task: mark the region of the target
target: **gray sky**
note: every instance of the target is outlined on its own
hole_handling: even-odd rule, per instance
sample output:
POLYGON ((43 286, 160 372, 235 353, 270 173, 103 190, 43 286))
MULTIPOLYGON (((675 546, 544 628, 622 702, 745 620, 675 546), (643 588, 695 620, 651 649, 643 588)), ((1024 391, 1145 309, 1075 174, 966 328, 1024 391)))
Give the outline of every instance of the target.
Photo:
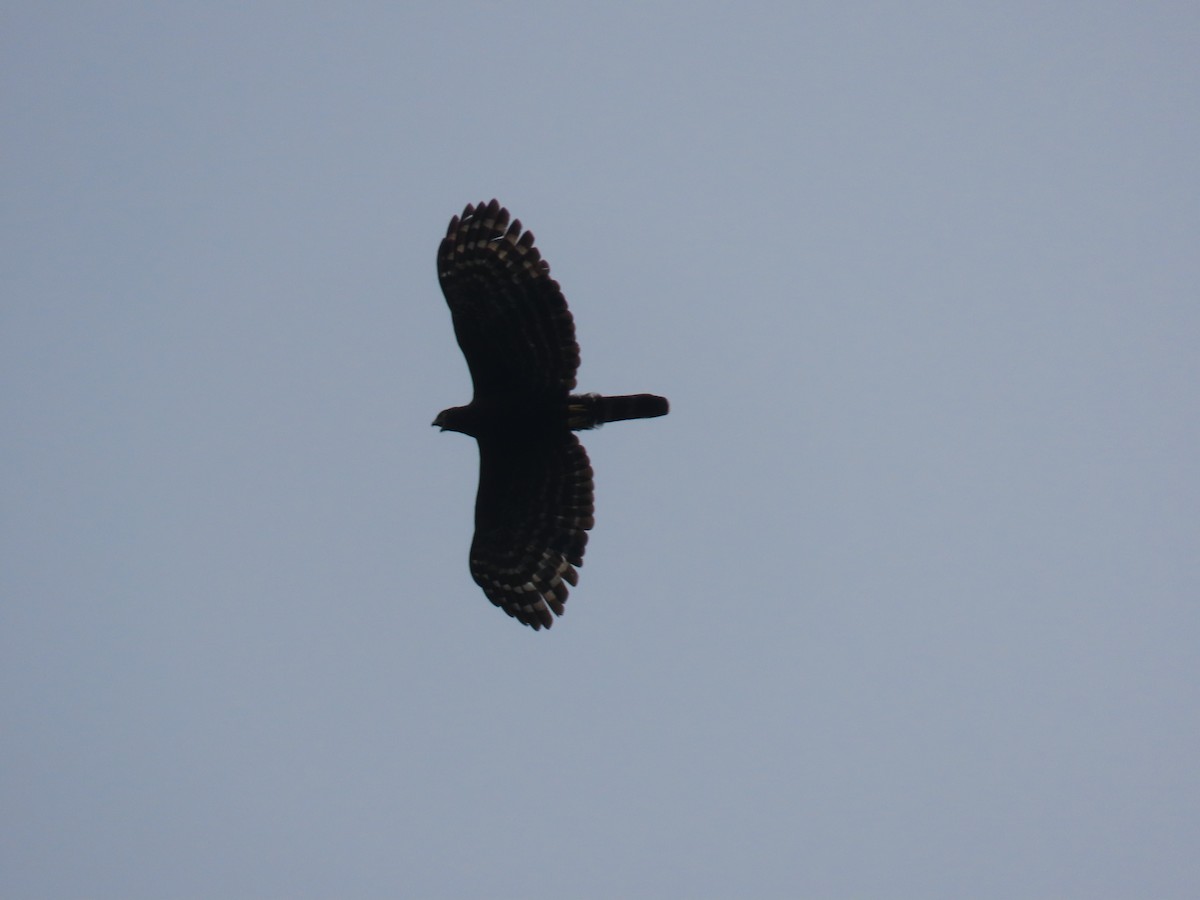
POLYGON ((0 30, 4 120, 0 676, 0 896, 16 898, 481 897, 1186 897, 1200 885, 1200 419, 1197 412, 1200 258, 1200 11, 1190 3, 531 4, 10 4, 0 30), (477 460, 472 440, 429 428, 438 409, 467 402, 471 388, 435 278, 434 251, 452 213, 495 195, 531 228, 572 304, 583 352, 581 389, 667 394, 669 418, 611 425, 585 438, 597 475, 597 525, 565 618, 548 634, 526 630, 489 605, 467 572, 477 460))

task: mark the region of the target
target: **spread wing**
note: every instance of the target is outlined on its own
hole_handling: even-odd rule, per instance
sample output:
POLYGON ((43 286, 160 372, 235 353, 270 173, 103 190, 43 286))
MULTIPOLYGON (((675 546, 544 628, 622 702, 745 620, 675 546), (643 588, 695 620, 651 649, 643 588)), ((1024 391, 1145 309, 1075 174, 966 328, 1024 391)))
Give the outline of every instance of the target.
POLYGON ((580 357, 573 320, 558 283, 550 277, 549 267, 534 246, 534 238, 493 199, 488 205, 466 206, 461 217, 454 217, 438 250, 438 277, 452 315, 456 336, 471 372, 476 398, 497 393, 530 393, 555 395, 573 390, 580 357))
POLYGON ((562 615, 569 585, 577 584, 576 566, 581 565, 589 529, 593 526, 593 472, 584 449, 573 433, 563 429, 480 438, 480 479, 476 505, 476 529, 470 553, 470 566, 473 577, 493 604, 532 628, 551 627, 553 614, 562 615))

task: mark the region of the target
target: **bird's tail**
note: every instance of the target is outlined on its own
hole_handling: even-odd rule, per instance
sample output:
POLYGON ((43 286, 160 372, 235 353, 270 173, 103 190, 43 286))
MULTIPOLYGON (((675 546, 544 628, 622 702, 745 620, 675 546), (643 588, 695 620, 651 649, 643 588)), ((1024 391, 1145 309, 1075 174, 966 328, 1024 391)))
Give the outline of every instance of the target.
POLYGON ((643 394, 605 397, 597 394, 572 395, 568 406, 570 427, 575 430, 594 428, 605 423, 623 420, 658 417, 668 414, 669 404, 666 398, 650 394, 643 394))

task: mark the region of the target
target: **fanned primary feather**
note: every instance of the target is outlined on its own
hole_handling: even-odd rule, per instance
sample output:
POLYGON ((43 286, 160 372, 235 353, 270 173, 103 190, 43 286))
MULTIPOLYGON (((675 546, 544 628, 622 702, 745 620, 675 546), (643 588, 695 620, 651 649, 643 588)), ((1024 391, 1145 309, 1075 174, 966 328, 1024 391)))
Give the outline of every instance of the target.
POLYGON ((585 450, 572 431, 592 428, 607 422, 666 415, 670 406, 665 398, 647 394, 611 397, 573 394, 580 357, 573 320, 561 290, 534 244, 534 236, 494 200, 487 204, 469 205, 452 219, 437 254, 439 280, 452 315, 455 333, 473 378, 474 396, 470 405, 443 410, 432 424, 476 437, 480 453, 480 475, 470 562, 471 574, 492 603, 534 630, 551 627, 555 616, 562 616, 570 585, 575 587, 594 513, 592 469, 585 450))

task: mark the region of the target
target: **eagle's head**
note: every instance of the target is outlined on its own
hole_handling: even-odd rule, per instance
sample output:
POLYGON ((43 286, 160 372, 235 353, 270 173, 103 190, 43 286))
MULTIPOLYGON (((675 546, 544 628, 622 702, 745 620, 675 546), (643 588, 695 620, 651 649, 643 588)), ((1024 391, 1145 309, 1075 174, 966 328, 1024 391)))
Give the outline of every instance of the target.
POLYGON ((444 431, 454 431, 466 434, 475 434, 470 427, 468 407, 453 407, 442 411, 438 414, 432 423, 432 427, 437 427, 444 431))

